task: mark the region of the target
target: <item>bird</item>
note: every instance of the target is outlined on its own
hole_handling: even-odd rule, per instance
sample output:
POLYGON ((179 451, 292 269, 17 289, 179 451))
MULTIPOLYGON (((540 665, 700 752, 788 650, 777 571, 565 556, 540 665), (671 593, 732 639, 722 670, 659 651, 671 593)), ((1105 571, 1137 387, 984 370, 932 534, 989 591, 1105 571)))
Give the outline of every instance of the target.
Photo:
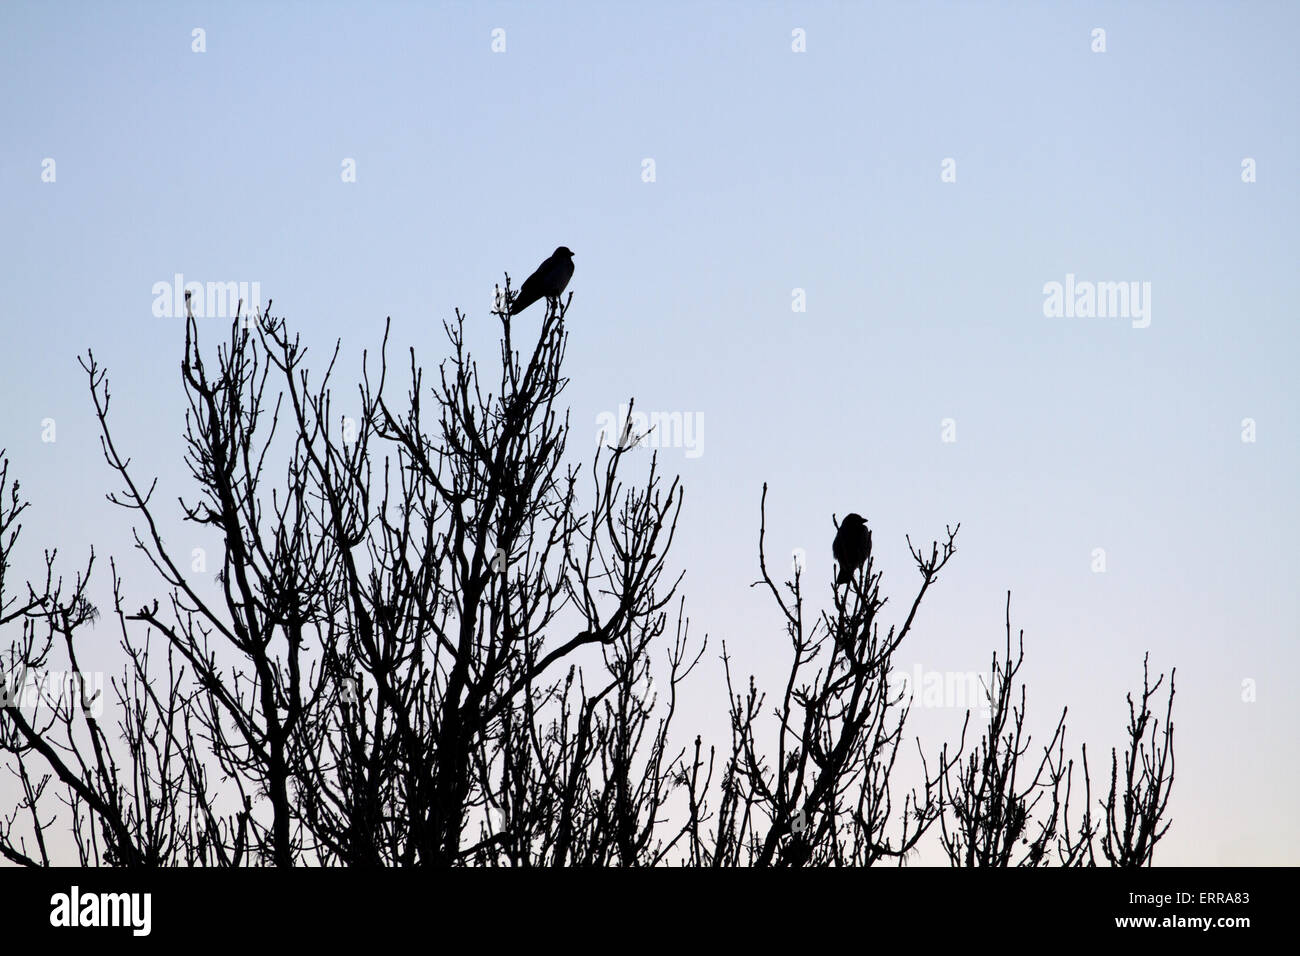
POLYGON ((554 299, 559 297, 566 287, 574 272, 573 252, 565 246, 560 246, 525 280, 511 306, 510 315, 516 315, 541 298, 554 299))
POLYGON ((836 582, 837 586, 850 582, 854 573, 866 560, 871 547, 871 536, 865 520, 856 513, 849 513, 839 526, 832 547, 833 555, 839 566, 836 582))

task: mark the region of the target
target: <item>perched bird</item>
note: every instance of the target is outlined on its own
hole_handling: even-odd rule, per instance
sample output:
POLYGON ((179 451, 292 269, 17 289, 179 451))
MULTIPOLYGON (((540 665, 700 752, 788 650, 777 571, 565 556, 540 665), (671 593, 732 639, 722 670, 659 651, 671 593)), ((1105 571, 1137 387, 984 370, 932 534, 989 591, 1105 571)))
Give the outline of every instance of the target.
POLYGON ((865 562, 871 547, 870 531, 864 518, 855 513, 849 513, 839 527, 832 546, 833 555, 839 567, 835 585, 841 585, 850 582, 854 573, 865 562))
POLYGON ((511 306, 510 315, 517 314, 541 298, 554 299, 558 298, 566 287, 574 272, 573 252, 562 245, 548 258, 525 280, 511 306))

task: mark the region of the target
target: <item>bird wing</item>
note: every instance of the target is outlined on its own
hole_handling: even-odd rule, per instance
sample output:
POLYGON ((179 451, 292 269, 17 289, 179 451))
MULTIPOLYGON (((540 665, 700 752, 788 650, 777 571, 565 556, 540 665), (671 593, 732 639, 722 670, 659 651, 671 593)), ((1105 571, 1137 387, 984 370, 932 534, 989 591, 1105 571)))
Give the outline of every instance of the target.
POLYGON ((543 271, 541 267, 524 281, 511 307, 511 315, 517 314, 543 296, 543 280, 539 277, 543 271))

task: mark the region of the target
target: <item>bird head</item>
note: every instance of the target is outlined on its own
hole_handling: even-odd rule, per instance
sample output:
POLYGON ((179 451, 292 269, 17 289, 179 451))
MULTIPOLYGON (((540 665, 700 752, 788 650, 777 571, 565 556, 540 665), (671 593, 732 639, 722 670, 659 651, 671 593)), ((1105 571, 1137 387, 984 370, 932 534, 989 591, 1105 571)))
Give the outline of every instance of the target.
POLYGON ((572 259, 574 254, 571 250, 566 247, 562 246, 556 249, 554 255, 558 257, 562 257, 572 259))
POLYGON ((849 513, 845 518, 842 525, 851 528, 855 528, 866 527, 866 520, 856 513, 849 513))

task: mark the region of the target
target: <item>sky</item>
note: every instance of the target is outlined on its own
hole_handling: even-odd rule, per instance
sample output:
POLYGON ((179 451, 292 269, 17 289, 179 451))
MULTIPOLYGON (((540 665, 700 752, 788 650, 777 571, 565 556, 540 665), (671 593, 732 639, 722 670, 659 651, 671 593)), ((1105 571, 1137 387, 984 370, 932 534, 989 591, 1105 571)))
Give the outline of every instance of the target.
MULTIPOLYGON (((959 521, 958 552, 929 595, 900 664, 923 673, 978 674, 1001 643, 1006 594, 1025 639, 1031 729, 1046 736, 1068 704, 1070 741, 1103 756, 1123 741, 1126 693, 1140 686, 1143 653, 1158 673, 1177 666, 1177 778, 1158 864, 1298 864, 1300 576, 1296 362, 1300 65, 1293 49, 1300 9, 1290 3, 389 3, 7 4, 0 8, 0 303, 0 443, 32 503, 21 539, 28 573, 51 546, 70 575, 90 548, 119 559, 131 601, 162 593, 130 553, 130 518, 102 498, 111 489, 78 356, 90 347, 111 374, 115 438, 168 501, 190 490, 182 462, 181 319, 157 314, 157 282, 253 282, 320 356, 339 338, 350 373, 392 317, 394 342, 433 366, 447 351, 441 321, 464 309, 482 353, 491 356, 493 286, 508 271, 517 283, 559 244, 575 251, 567 368, 575 458, 590 460, 601 419, 635 396, 638 410, 680 414, 694 426, 690 447, 660 448, 660 464, 686 484, 685 510, 674 552, 694 630, 711 638, 681 721, 725 746, 725 699, 716 652, 724 639, 738 669, 777 691, 789 655, 778 609, 756 588, 759 497, 767 482, 770 555, 804 551, 814 602, 830 603, 832 516, 857 511, 869 519, 893 614, 916 586, 904 536, 928 542, 959 521), (1145 315, 1049 315, 1052 283, 1137 283, 1145 315)), ((908 728, 931 752, 960 733, 964 702, 916 708, 908 728)), ((104 667, 116 660, 105 629, 104 667)))

